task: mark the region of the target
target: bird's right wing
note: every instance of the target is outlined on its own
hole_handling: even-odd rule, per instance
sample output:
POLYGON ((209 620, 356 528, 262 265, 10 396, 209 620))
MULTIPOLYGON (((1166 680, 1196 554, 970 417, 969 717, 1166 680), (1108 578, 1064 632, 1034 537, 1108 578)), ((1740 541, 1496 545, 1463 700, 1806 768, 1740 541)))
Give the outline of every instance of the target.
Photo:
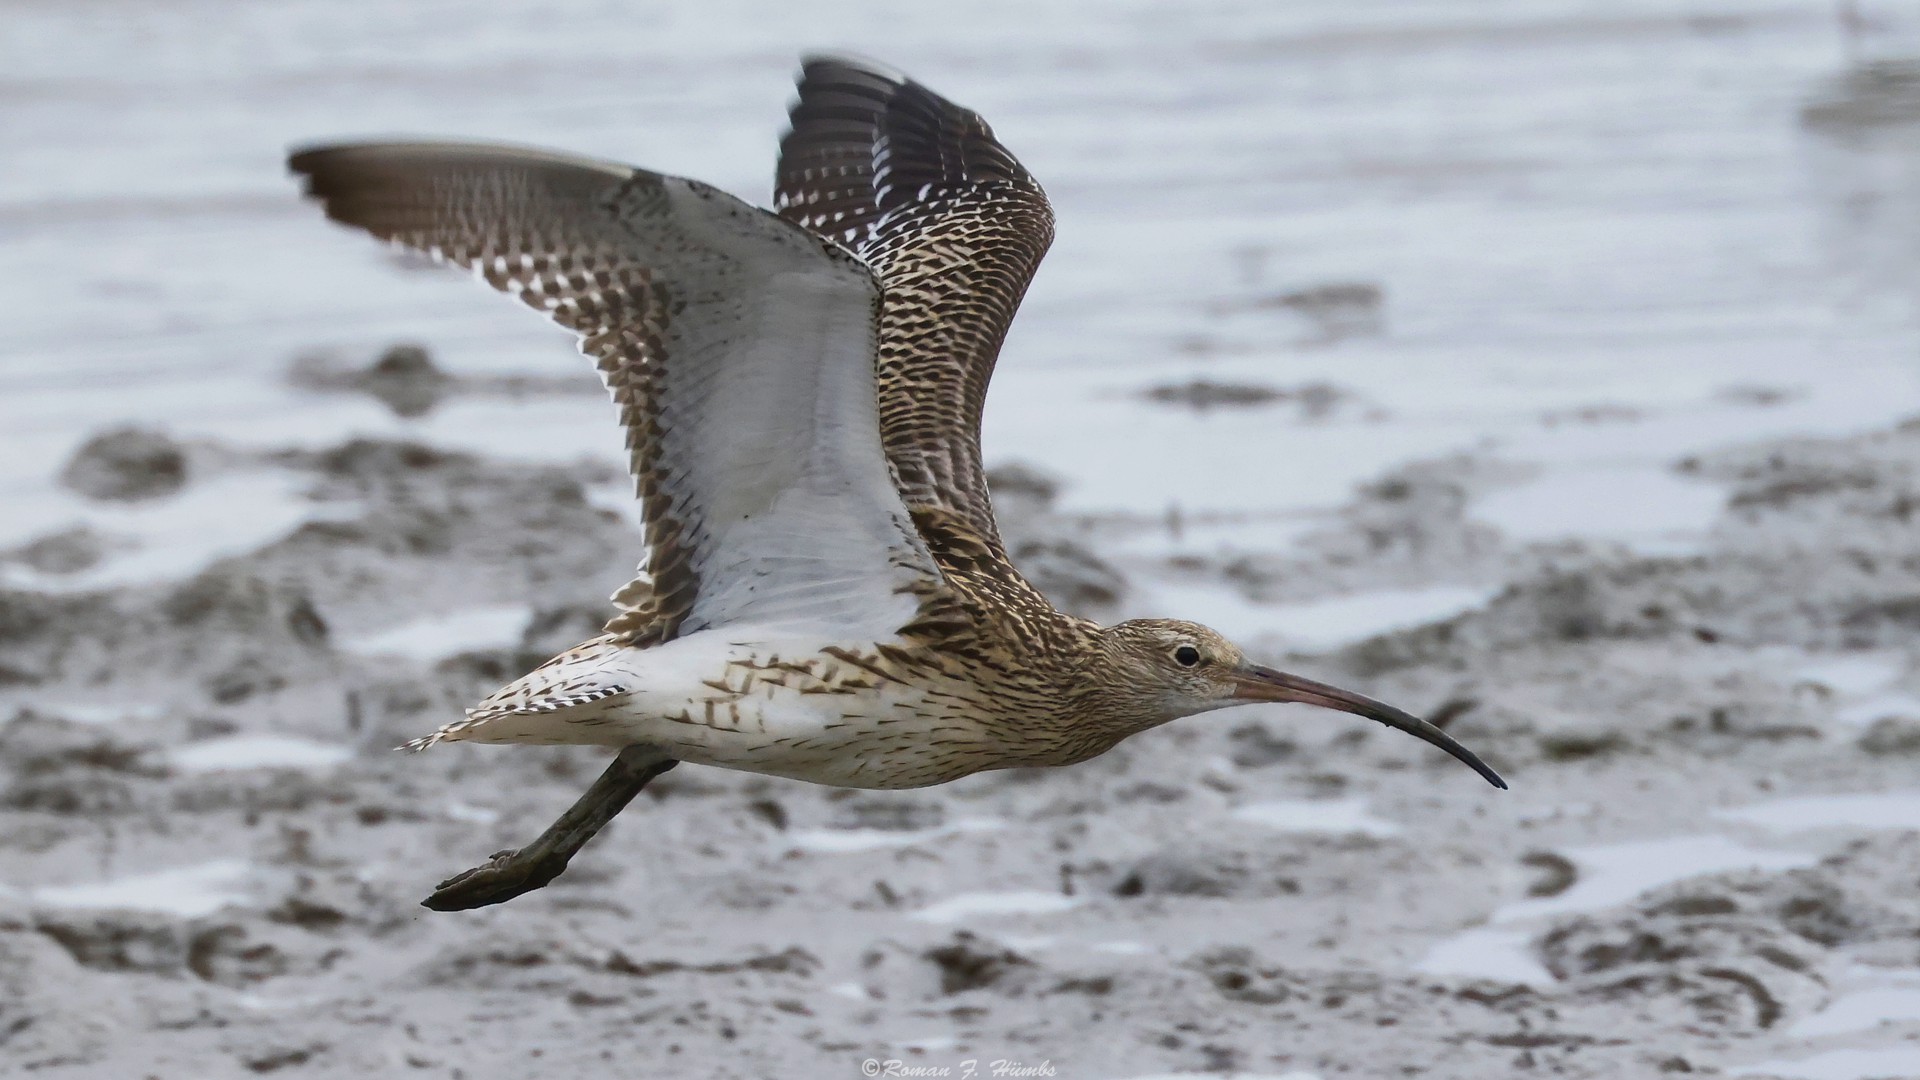
POLYGON ((776 209, 782 217, 851 246, 874 270, 884 293, 879 328, 879 412, 884 444, 909 509, 953 517, 1003 559, 981 462, 980 423, 988 383, 1012 317, 1053 235, 1053 211, 1037 182, 996 139, 984 119, 894 72, 854 60, 815 57, 805 61, 776 175, 776 209))
POLYGON ((289 163, 333 219, 466 268, 579 334, 618 404, 645 521, 652 597, 609 627, 636 640, 662 640, 708 627, 739 625, 813 629, 883 640, 911 620, 939 575, 891 479, 878 432, 873 355, 878 291, 867 268, 843 248, 703 184, 608 163, 499 146, 428 143, 323 146, 294 154, 289 163))

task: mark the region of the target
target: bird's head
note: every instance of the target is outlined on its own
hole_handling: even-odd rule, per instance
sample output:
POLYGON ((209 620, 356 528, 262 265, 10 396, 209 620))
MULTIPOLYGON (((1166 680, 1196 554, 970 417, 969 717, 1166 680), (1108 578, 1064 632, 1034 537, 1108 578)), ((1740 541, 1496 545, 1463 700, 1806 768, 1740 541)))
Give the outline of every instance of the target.
POLYGON ((1252 702, 1301 702, 1362 716, 1410 734, 1446 751, 1501 789, 1508 787, 1495 771, 1441 729, 1400 709, 1349 691, 1250 662, 1243 651, 1213 629, 1190 621, 1136 618, 1102 630, 1106 656, 1117 669, 1114 680, 1126 699, 1125 712, 1151 726, 1206 711, 1252 702))

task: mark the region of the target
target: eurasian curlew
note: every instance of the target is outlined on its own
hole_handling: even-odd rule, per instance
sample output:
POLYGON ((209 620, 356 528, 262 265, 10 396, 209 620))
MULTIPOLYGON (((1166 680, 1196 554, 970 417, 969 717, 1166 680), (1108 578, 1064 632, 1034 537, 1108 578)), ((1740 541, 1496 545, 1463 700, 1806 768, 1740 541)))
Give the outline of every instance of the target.
POLYGON ((863 62, 819 57, 805 62, 778 165, 773 213, 700 183, 605 162, 519 148, 455 143, 365 143, 306 148, 289 159, 331 218, 467 269, 578 334, 618 404, 645 524, 646 572, 614 598, 622 609, 599 636, 561 654, 412 746, 448 741, 598 744, 622 748, 607 772, 536 841, 445 882, 425 903, 443 911, 498 903, 542 886, 651 779, 682 761, 849 787, 906 788, 944 783, 986 769, 1076 764, 1172 719, 1251 701, 1309 703, 1370 718, 1439 746, 1501 788, 1500 776, 1440 729, 1389 704, 1256 664, 1217 632, 1191 622, 1142 618, 1107 627, 1057 611, 1008 561, 988 498, 978 438, 985 391, 1005 332, 1054 231, 1044 192, 979 117, 899 75, 863 62))

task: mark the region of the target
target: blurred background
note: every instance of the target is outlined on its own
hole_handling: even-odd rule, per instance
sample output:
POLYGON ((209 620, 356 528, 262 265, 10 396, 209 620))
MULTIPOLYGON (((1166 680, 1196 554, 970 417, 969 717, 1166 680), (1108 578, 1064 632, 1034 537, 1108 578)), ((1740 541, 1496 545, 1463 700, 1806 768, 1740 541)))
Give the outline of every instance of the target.
MULTIPOLYGON (((7 520, 23 531, 84 511, 43 505, 48 474, 86 433, 115 418, 274 445, 361 430, 561 459, 586 453, 617 461, 586 373, 580 402, 458 402, 406 423, 371 401, 315 397, 287 384, 289 364, 314 353, 364 361, 398 340, 422 342, 449 371, 577 374, 566 339, 485 293, 412 272, 301 204, 281 162, 289 145, 344 137, 430 135, 546 144, 700 178, 763 203, 798 52, 843 47, 902 67, 982 112, 1043 182, 1059 211, 1059 237, 1023 309, 988 414, 988 453, 1059 471, 1068 505, 1091 510, 1287 511, 1329 507, 1393 463, 1498 441, 1508 457, 1564 469, 1567 492, 1642 483, 1676 533, 1709 511, 1663 481, 1594 471, 1660 471, 1677 453, 1754 434, 1857 429, 1911 410, 1915 194, 1910 75, 1871 64, 1911 46, 1920 14, 1906 5, 1749 5, 1527 3, 1125 6, 1101 12, 1021 4, 904 15, 891 5, 671 6, 9 5, 4 350, 7 520), (1284 388, 1324 382, 1339 392, 1316 425, 1277 423, 1275 410, 1143 405, 1137 391, 1193 379, 1284 388), (1605 435, 1542 428, 1539 415, 1602 402, 1635 414, 1605 435), (1779 384, 1794 399, 1757 409, 1729 386, 1779 384)), ((1566 498, 1566 530, 1635 528, 1583 498, 1566 498)))
POLYGON ((0 976, 0 1059, 62 1075, 540 1075, 689 1067, 718 1075, 852 1075, 864 1059, 1050 1061, 1063 1077, 1213 1071, 1288 1077, 1408 1074, 1920 1076, 1919 699, 1920 578, 1908 522, 1920 482, 1920 6, 1903 0, 1405 0, 1401 2, 868 4, 5 2, 0 15, 0 766, 0 933, 25 976, 0 976), (799 53, 824 48, 876 57, 980 112, 1048 190, 1059 234, 1013 329, 986 409, 985 452, 1020 563, 1062 604, 1095 616, 1192 616, 1312 670, 1446 718, 1516 785, 1511 798, 1475 788, 1457 767, 1319 715, 1275 711, 1175 726, 1072 777, 984 777, 925 794, 867 801, 731 776, 670 777, 654 828, 616 828, 564 902, 541 895, 462 921, 410 908, 432 879, 533 834, 598 767, 585 752, 436 751, 432 766, 379 756, 591 627, 637 552, 614 412, 565 335, 482 289, 328 224, 283 172, 290 145, 406 134, 537 143, 702 179, 764 205, 799 53))

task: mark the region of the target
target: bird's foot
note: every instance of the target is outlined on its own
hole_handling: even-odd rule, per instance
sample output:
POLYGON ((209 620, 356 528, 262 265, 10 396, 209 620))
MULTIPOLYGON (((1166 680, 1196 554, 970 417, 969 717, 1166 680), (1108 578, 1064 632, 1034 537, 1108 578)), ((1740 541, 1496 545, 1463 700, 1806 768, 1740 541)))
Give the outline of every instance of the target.
POLYGON ((639 745, 625 747, 593 785, 528 847, 500 852, 486 863, 444 881, 422 904, 427 908, 442 911, 466 910, 501 903, 548 885, 565 870, 571 857, 630 802, 653 778, 674 767, 676 761, 661 757, 659 750, 639 745))
POLYGON ((440 883, 434 892, 422 902, 422 906, 439 911, 466 910, 503 903, 525 893, 544 887, 566 869, 567 859, 550 854, 545 855, 525 854, 516 848, 495 853, 486 863, 456 875, 440 883))

